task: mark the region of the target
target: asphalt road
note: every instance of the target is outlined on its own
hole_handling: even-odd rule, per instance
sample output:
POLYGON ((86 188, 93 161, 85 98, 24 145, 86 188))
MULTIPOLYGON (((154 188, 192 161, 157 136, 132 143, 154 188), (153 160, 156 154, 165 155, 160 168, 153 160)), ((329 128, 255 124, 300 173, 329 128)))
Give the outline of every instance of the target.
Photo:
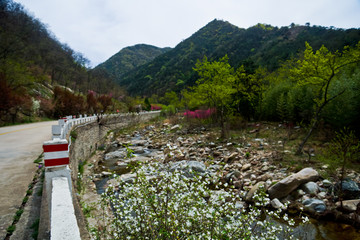
POLYGON ((0 239, 4 239, 7 227, 12 223, 15 213, 21 204, 27 190, 28 186, 32 179, 36 170, 36 166, 34 162, 42 152, 42 145, 44 141, 51 140, 51 125, 57 124, 57 121, 49 121, 47 122, 43 122, 20 125, 0 128, 0 239))

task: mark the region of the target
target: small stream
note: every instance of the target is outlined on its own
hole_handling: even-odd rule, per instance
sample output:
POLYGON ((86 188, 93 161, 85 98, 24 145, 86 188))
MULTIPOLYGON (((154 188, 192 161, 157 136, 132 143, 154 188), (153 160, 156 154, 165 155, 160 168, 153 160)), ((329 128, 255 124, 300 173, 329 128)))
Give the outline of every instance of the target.
MULTIPOLYGON (((295 236, 300 237, 300 239, 309 240, 360 240, 360 230, 348 225, 330 221, 318 220, 314 219, 310 219, 310 224, 303 225, 299 226, 294 229, 295 236)), ((106 171, 115 172, 119 175, 125 174, 131 171, 125 167, 127 163, 131 162, 131 159, 126 159, 119 164, 119 158, 114 158, 101 162, 100 167, 106 171)), ((163 152, 156 149, 149 149, 144 146, 138 146, 135 144, 130 146, 131 149, 135 149, 134 158, 140 161, 144 161, 149 160, 153 157, 158 155, 163 152)), ((107 176, 95 182, 98 195, 99 194, 103 193, 107 186, 108 181, 113 177, 111 176, 107 176)), ((137 141, 141 140, 141 135, 137 135, 130 140, 132 141, 137 141)), ((125 152, 126 148, 121 148, 120 146, 119 150, 125 152)))

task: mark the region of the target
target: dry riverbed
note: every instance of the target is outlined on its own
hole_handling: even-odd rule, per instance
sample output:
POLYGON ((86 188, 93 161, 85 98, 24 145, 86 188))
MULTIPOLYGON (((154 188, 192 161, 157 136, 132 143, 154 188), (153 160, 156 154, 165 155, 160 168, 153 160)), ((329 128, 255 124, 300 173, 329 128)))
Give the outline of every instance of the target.
MULTIPOLYGON (((98 233, 104 230, 103 221, 104 217, 112 214, 110 209, 100 209, 100 195, 111 181, 114 174, 119 175, 124 179, 131 181, 134 177, 129 166, 150 161, 155 161, 182 169, 190 168, 201 174, 220 174, 222 182, 234 186, 235 190, 241 192, 244 206, 252 201, 252 195, 257 188, 263 184, 271 196, 271 208, 283 208, 285 202, 291 202, 287 212, 296 214, 302 211, 309 215, 313 224, 299 231, 307 232, 307 239, 356 239, 360 237, 355 228, 332 220, 342 221, 344 223, 358 222, 358 218, 355 201, 360 197, 360 191, 354 185, 351 193, 355 199, 350 202, 346 203, 346 209, 340 211, 336 201, 336 181, 330 178, 325 178, 327 165, 313 164, 311 157, 315 157, 314 153, 300 157, 293 157, 292 148, 286 145, 286 136, 300 134, 301 128, 295 127, 289 135, 289 130, 281 125, 267 124, 254 124, 235 134, 229 140, 220 140, 219 135, 219 129, 208 129, 203 126, 178 121, 172 122, 167 120, 152 124, 144 125, 135 129, 128 129, 117 133, 111 132, 105 142, 83 166, 83 172, 80 177, 78 186, 80 202, 90 231, 96 229, 98 233), (292 157, 298 164, 293 163, 292 157)), ((348 176, 352 177, 349 185, 360 182, 360 175, 354 171, 349 171, 348 176)))

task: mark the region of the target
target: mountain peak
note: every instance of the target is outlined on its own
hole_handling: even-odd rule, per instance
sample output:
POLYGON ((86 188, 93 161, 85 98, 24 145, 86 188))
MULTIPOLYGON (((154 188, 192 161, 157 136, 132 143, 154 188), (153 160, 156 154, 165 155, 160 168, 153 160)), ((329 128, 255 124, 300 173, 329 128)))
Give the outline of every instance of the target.
POLYGON ((152 45, 144 44, 137 44, 132 46, 126 47, 122 49, 117 53, 112 56, 106 61, 95 68, 100 68, 104 69, 112 76, 116 78, 120 78, 123 74, 152 60, 158 56, 172 49, 168 47, 164 48, 160 48, 152 45))

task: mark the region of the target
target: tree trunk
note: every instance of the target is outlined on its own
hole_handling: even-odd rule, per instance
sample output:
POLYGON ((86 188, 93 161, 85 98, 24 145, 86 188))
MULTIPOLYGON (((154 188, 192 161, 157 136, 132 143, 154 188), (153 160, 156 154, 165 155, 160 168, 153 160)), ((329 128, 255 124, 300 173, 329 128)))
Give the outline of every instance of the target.
POLYGON ((223 107, 222 107, 220 116, 221 126, 221 138, 225 139, 229 138, 228 137, 226 126, 227 126, 226 122, 226 118, 225 116, 223 107))
POLYGON ((298 147, 298 148, 295 154, 297 155, 301 155, 302 153, 303 148, 306 143, 311 135, 316 126, 318 122, 318 117, 316 116, 312 125, 307 134, 301 143, 298 147))

